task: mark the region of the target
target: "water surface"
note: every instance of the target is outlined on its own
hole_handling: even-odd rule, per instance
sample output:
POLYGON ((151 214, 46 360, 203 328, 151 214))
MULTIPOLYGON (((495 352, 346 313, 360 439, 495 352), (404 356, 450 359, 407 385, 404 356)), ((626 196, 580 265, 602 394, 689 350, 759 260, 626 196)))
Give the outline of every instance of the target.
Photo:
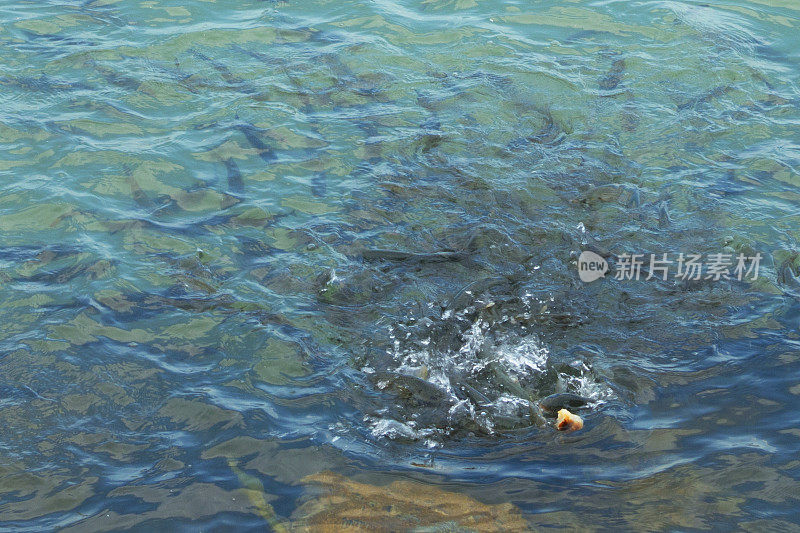
POLYGON ((671 529, 797 529, 800 292, 798 6, 792 1, 499 2, 494 0, 334 2, 108 0, 27 2, 17 0, 0 6, 0 423, 0 528, 19 530, 294 530, 333 528, 520 530, 537 527, 671 529), (584 249, 604 254, 725 253, 763 256, 758 280, 578 280, 575 258, 584 249), (583 431, 563 435, 533 414, 537 400, 563 390, 591 397, 583 431))

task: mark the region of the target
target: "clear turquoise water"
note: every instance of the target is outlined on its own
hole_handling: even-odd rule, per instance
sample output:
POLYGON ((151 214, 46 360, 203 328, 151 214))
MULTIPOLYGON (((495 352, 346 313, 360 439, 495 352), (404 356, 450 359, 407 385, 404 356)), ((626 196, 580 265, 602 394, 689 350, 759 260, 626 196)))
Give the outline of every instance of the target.
POLYGON ((363 2, 99 1, 5 2, 0 11, 0 528, 18 530, 340 530, 344 528, 517 530, 549 527, 658 530, 797 528, 800 351, 798 63, 800 5, 793 0, 607 2, 387 1, 363 2), (578 281, 574 259, 583 249, 619 253, 761 253, 765 258, 756 281, 578 281), (529 402, 566 389, 594 399, 581 432, 565 434, 526 414, 529 402), (461 254, 401 261, 375 250, 461 254))

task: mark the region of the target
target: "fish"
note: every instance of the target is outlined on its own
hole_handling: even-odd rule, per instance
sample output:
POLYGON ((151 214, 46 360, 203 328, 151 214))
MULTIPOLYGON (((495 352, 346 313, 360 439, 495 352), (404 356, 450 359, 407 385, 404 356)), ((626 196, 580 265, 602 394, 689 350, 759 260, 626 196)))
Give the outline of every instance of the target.
POLYGON ((265 163, 270 163, 276 159, 275 151, 265 143, 261 136, 262 131, 253 125, 245 122, 238 122, 234 127, 244 135, 250 145, 257 150, 259 156, 265 163))
POLYGON ((5 76, 0 79, 0 84, 12 87, 16 87, 28 91, 53 92, 91 89, 93 87, 81 82, 76 82, 60 81, 45 75, 41 75, 38 77, 27 76, 13 77, 5 76))
POLYGON ((616 184, 606 184, 592 188, 588 191, 580 196, 575 202, 585 205, 592 206, 601 203, 613 202, 619 200, 625 190, 623 186, 616 184))
POLYGON ((131 91, 137 91, 141 85, 141 80, 132 77, 121 73, 113 69, 101 64, 94 60, 88 60, 83 64, 92 66, 103 78, 107 82, 118 87, 131 91))
POLYGON ((658 227, 663 229, 669 227, 672 223, 672 221, 669 212, 668 205, 666 201, 662 201, 658 207, 659 218, 658 227))
POLYGON ((608 91, 615 89, 619 84, 624 76, 626 68, 625 58, 613 60, 611 68, 598 82, 601 89, 608 91))
POLYGON ((191 221, 171 223, 154 220, 144 217, 133 217, 125 219, 112 220, 102 223, 111 234, 121 231, 126 231, 143 228, 166 233, 180 235, 194 236, 213 233, 209 228, 218 226, 230 223, 231 219, 236 218, 236 214, 217 214, 191 221))
POLYGON ((467 254, 463 252, 445 251, 426 253, 416 253, 393 250, 377 249, 361 251, 361 257, 368 261, 382 261, 413 262, 429 263, 444 262, 451 262, 460 261, 466 258, 467 254))
POLYGON ((632 208, 637 208, 641 206, 641 198, 640 193, 638 188, 632 189, 631 197, 625 207, 632 208))
POLYGON ((266 54, 256 51, 247 49, 238 45, 232 45, 233 49, 265 63, 271 67, 277 66, 284 74, 296 90, 296 95, 300 98, 302 106, 299 110, 306 114, 312 114, 314 109, 307 91, 296 77, 286 65, 285 61, 277 57, 266 54))
POLYGON ((247 49, 237 44, 232 44, 231 48, 244 54, 248 55, 253 58, 274 66, 279 59, 273 56, 259 52, 247 49))
POLYGON ((765 59, 774 63, 778 63, 792 67, 796 67, 796 64, 789 55, 766 44, 762 43, 758 43, 754 45, 753 49, 755 53, 765 59))
MULTIPOLYGON (((336 84, 340 89, 351 89, 357 94, 374 98, 381 96, 385 92, 373 84, 365 81, 354 73, 336 54, 325 53, 318 58, 327 65, 331 72, 336 78, 336 84), (357 83, 362 83, 362 85, 351 87, 357 83)), ((376 163, 381 157, 380 135, 374 121, 366 120, 357 120, 354 124, 363 131, 366 137, 364 142, 368 152, 367 159, 369 163, 376 163)))
POLYGON ((539 401, 539 405, 544 415, 555 417, 560 410, 568 408, 577 410, 586 407, 592 400, 586 397, 572 393, 557 393, 548 396, 539 401))
POLYGON ((487 82, 495 87, 499 91, 503 93, 510 93, 514 94, 517 92, 512 79, 509 77, 496 74, 489 72, 477 71, 460 77, 463 79, 480 79, 487 82))
POLYGON ((136 204, 143 209, 147 211, 152 211, 155 207, 155 205, 151 198, 143 191, 135 179, 129 172, 128 177, 131 192, 131 196, 136 204))
POLYGON ((194 49, 190 51, 195 57, 211 65, 214 70, 219 73, 223 80, 230 85, 240 87, 244 93, 254 93, 259 91, 255 87, 246 80, 235 74, 225 65, 216 60, 212 59, 198 50, 194 49))
POLYGON ((314 196, 319 197, 325 197, 327 192, 327 173, 323 172, 317 172, 312 178, 311 191, 314 196))
POLYGON ((244 191, 244 184, 242 175, 236 163, 232 158, 228 158, 224 163, 227 171, 228 191, 234 194, 242 194, 244 191))
POLYGON ((552 116, 550 112, 546 110, 542 112, 544 116, 544 124, 538 132, 530 136, 526 137, 526 140, 531 143, 547 145, 558 145, 566 138, 566 134, 562 128, 560 128, 552 116))
POLYGON ((90 280, 100 279, 105 277, 108 272, 112 269, 116 263, 105 259, 101 259, 89 265, 82 263, 77 264, 52 271, 38 272, 24 278, 25 281, 43 283, 50 285, 63 284, 77 278, 83 277, 90 280))
POLYGON ((20 401, 25 401, 39 399, 50 401, 56 401, 49 398, 44 397, 27 385, 21 385, 17 386, 4 383, 0 383, 0 407, 4 407, 8 404, 18 403, 20 401))
POLYGON ((57 258, 66 257, 79 254, 83 252, 80 248, 70 245, 52 245, 42 246, 28 245, 26 246, 12 246, 0 248, 0 260, 7 261, 18 262, 34 260, 37 261, 51 261, 57 258))
POLYGON ((28 41, 45 41, 56 44, 60 47, 67 46, 94 47, 99 44, 96 42, 55 34, 45 33, 39 33, 24 29, 19 29, 20 33, 25 36, 28 41))
POLYGON ((800 277, 795 272, 795 268, 794 264, 797 258, 800 254, 794 253, 778 267, 777 274, 777 280, 779 284, 792 288, 795 290, 800 289, 800 277))
POLYGON ((372 376, 379 388, 396 394, 398 398, 403 399, 405 404, 416 406, 429 406, 433 407, 442 406, 449 406, 449 396, 446 391, 427 381, 417 377, 404 374, 399 374, 387 372, 380 372, 372 376))
POLYGON ((699 96, 692 98, 677 106, 678 111, 682 111, 688 109, 693 109, 699 105, 708 103, 709 102, 724 95, 733 90, 734 87, 730 85, 720 86, 714 88, 699 96))
POLYGON ((29 387, 23 385, 19 387, 6 384, 0 384, 0 400, 4 400, 9 398, 23 396, 23 397, 34 398, 39 395, 29 387))

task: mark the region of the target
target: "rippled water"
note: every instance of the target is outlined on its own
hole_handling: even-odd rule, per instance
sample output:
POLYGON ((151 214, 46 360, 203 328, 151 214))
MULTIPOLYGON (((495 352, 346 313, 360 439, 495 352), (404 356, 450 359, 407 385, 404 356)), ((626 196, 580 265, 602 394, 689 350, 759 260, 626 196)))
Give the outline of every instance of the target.
POLYGON ((208 529, 340 530, 344 528, 518 530, 534 527, 673 529, 797 529, 800 366, 800 90, 800 5, 793 0, 594 2, 447 0, 353 2, 108 0, 27 2, 16 0, 0 5, 0 310, 0 527, 17 530, 208 529), (757 280, 578 280, 575 258, 584 249, 609 257, 625 253, 759 253, 764 257, 757 280), (538 412, 537 401, 554 392, 577 392, 592 400, 579 433, 558 433, 538 412))

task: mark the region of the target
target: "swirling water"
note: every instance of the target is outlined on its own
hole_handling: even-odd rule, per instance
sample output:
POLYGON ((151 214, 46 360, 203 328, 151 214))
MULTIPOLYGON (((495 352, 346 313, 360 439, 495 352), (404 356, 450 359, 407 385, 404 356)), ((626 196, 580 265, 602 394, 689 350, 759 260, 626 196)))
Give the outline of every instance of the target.
POLYGON ((668 529, 797 527, 800 278, 799 5, 792 0, 589 2, 462 0, 292 1, 168 0, 10 1, 0 5, 0 310, 0 527, 17 530, 200 529, 446 528, 518 530, 539 527, 668 529), (606 253, 760 253, 764 257, 757 280, 602 280, 586 285, 578 280, 574 258, 585 248, 606 253), (562 434, 534 414, 537 399, 564 390, 592 398, 581 432, 562 434))

